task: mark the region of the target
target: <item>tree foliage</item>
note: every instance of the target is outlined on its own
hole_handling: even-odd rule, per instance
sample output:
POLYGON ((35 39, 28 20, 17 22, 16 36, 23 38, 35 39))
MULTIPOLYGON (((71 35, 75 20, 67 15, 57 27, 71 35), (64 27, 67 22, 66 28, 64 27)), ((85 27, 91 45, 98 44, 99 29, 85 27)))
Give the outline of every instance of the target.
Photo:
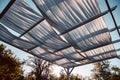
POLYGON ((21 66, 21 62, 20 64, 19 60, 14 57, 13 56, 13 52, 12 54, 11 50, 5 50, 6 47, 2 44, 0 46, 0 80, 21 80, 25 77, 23 77, 23 72, 21 66))
POLYGON ((104 61, 100 62, 94 64, 94 69, 92 70, 94 73, 93 77, 94 79, 98 79, 99 80, 100 79, 101 80, 105 79, 103 80, 108 80, 110 74, 109 63, 108 61, 104 61))
POLYGON ((67 76, 64 72, 64 70, 61 70, 60 75, 60 76, 59 80, 67 80, 67 76))
POLYGON ((76 75, 72 74, 70 78, 72 79, 70 80, 82 80, 80 76, 78 75, 76 75))
POLYGON ((110 62, 108 61, 101 61, 103 62, 98 62, 94 64, 94 68, 92 69, 93 73, 93 76, 92 76, 94 80, 120 80, 120 68, 119 68, 115 66, 110 66, 110 62))
POLYGON ((50 64, 49 62, 42 59, 41 59, 34 57, 30 57, 29 62, 28 60, 27 65, 32 67, 33 69, 33 70, 28 77, 32 77, 31 76, 33 77, 34 74, 34 79, 39 80, 47 80, 48 77, 50 72, 49 68, 50 64))

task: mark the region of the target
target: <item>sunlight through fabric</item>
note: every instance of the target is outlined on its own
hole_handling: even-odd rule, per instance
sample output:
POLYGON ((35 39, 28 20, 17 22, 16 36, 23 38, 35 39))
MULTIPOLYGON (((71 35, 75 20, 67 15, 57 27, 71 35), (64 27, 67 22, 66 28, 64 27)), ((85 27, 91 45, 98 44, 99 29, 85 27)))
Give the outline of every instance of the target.
MULTIPOLYGON (((116 50, 113 44, 119 42, 120 40, 112 41, 110 31, 108 28, 104 19, 104 15, 108 13, 110 11, 109 10, 102 12, 100 10, 97 0, 33 0, 34 3, 40 12, 40 14, 38 13, 33 9, 32 9, 30 5, 25 2, 25 0, 16 0, 13 4, 0 20, 1 24, 0 25, 0 40, 1 40, 24 51, 29 53, 40 58, 48 61, 52 63, 56 64, 65 68, 70 68, 84 65, 100 61, 117 57, 116 50), (20 36, 17 36, 9 31, 6 27, 7 27, 20 34, 20 36)), ((115 10, 116 6, 111 8, 111 11, 115 10)))

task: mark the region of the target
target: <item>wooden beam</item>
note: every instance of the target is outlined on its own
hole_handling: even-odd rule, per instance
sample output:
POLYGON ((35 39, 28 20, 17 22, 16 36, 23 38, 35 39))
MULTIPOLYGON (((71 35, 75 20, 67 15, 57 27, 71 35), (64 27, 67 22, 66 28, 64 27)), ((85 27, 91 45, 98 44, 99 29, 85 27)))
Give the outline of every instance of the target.
POLYGON ((0 20, 4 15, 6 13, 16 0, 10 0, 10 1, 6 7, 4 9, 0 15, 0 20))
POLYGON ((118 55, 117 58, 120 59, 120 55, 118 55))
MULTIPOLYGON (((44 46, 50 47, 48 46, 42 42, 40 41, 31 34, 29 33, 30 36, 38 42, 41 44, 36 45, 33 47, 27 50, 29 51, 41 45, 46 45, 44 46)), ((69 46, 66 46, 55 51, 54 52, 54 53, 67 48, 71 47, 71 45, 67 45, 69 46)))
POLYGON ((41 22, 45 19, 43 18, 41 19, 35 24, 27 30, 22 34, 18 37, 21 37, 27 33, 34 28, 41 22))
MULTIPOLYGON (((113 14, 111 8, 110 10, 110 6, 108 0, 105 0, 107 6, 111 16, 113 20, 115 26, 119 35, 120 38, 120 32, 116 22, 113 14)), ((119 13, 118 12, 118 14, 119 14, 119 13)))
MULTIPOLYGON (((120 51, 120 49, 116 49, 116 50, 107 51, 103 53, 95 54, 97 55, 87 56, 90 58, 96 57, 102 55, 108 54, 108 53, 120 51)), ((80 61, 88 59, 89 58, 85 58, 76 60, 74 61, 80 61)))
POLYGON ((120 39, 113 41, 108 43, 102 44, 101 45, 90 48, 83 51, 82 52, 90 51, 91 50, 99 48, 103 46, 106 46, 111 44, 114 43, 120 42, 120 39))
POLYGON ((72 46, 70 45, 67 46, 62 48, 53 52, 54 53, 56 53, 57 52, 68 48, 72 46))
POLYGON ((42 59, 46 60, 50 62, 53 62, 48 59, 41 56, 39 56, 31 52, 29 52, 26 50, 15 45, 10 42, 8 42, 0 38, 0 40, 10 45, 23 51, 30 54, 42 59))
MULTIPOLYGON (((108 51, 104 53, 97 54, 92 56, 88 56, 88 57, 82 59, 75 60, 76 62, 83 61, 83 60, 87 60, 88 59, 89 60, 89 58, 93 58, 101 55, 101 56, 112 52, 111 52, 120 51, 120 49, 112 50, 111 51, 108 51), (88 57, 90 57, 88 58, 88 57)), ((96 60, 92 61, 91 59, 90 61, 95 62, 96 60)), ((62 64, 62 65, 65 65, 66 63, 62 64)), ((71 62, 67 63, 68 64, 71 62)), ((72 67, 74 67, 73 65, 72 67)), ((116 58, 118 58, 116 57, 116 58)))
MULTIPOLYGON (((67 66, 68 68, 80 66, 92 63, 99 62, 105 60, 116 58, 119 56, 112 56, 114 57, 110 57, 98 60, 85 63, 81 64, 77 64, 73 66, 71 65, 72 66, 67 66)), ((61 64, 60 66, 62 66, 61 64)))
MULTIPOLYGON (((106 11, 104 11, 104 12, 92 17, 93 18, 87 19, 89 20, 83 21, 83 22, 76 25, 71 28, 68 29, 60 34, 61 35, 65 34, 79 27, 81 27, 81 26, 86 24, 102 16, 108 13, 110 11, 108 10, 106 11)), ((113 7, 109 10, 114 11, 115 10, 117 6, 113 7)))
MULTIPOLYGON (((83 59, 76 59, 75 61, 85 60, 85 59, 88 59, 92 61, 91 59, 92 57, 99 56, 100 54, 97 54, 93 56, 90 56, 90 57, 88 56, 83 58, 83 59)), ((96 49, 102 47, 102 46, 106 46, 113 43, 117 43, 117 42, 120 42, 120 39, 116 40, 111 43, 109 43, 110 44, 102 45, 102 46, 100 46, 93 49, 96 49)), ((104 53, 102 53, 102 56, 104 53)), ((59 60, 59 59, 56 59, 56 60, 59 60)), ((87 50, 88 52, 89 50, 87 50)), ((86 52, 86 51, 83 51, 86 52)), ((81 54, 79 53, 79 54, 81 54)), ((61 58, 60 58, 61 59, 61 58)))
MULTIPOLYGON (((83 52, 91 50, 97 48, 107 45, 111 44, 111 42, 110 43, 106 43, 98 46, 96 46, 92 48, 90 48, 86 50, 82 51, 83 52)), ((59 51, 62 50, 67 49, 65 48, 73 47, 70 45, 68 46, 55 51, 54 53, 59 51)), ((117 29, 115 28, 113 28, 109 30, 111 32, 117 29)), ((120 42, 119 40, 115 40, 117 41, 113 41, 112 43, 115 43, 120 42)), ((119 28, 120 30, 120 27, 119 28)))
MULTIPOLYGON (((63 58, 65 58, 69 60, 70 62, 71 59, 69 57, 65 56, 58 55, 53 53, 49 51, 47 50, 49 49, 44 48, 39 45, 37 45, 27 50, 27 52, 31 52, 29 51, 39 46, 47 52, 49 53, 47 54, 52 54, 56 56, 61 56, 58 58, 51 61, 54 61, 59 60, 63 58)), ((42 43, 31 34, 29 34, 29 35, 41 44, 43 44, 44 45, 44 43, 42 43)), ((47 46, 48 47, 47 45, 44 46, 47 46)))
MULTIPOLYGON (((116 29, 117 28, 113 28, 108 31, 112 32, 116 30, 116 29)), ((118 26, 118 29, 120 29, 120 26, 118 26)))

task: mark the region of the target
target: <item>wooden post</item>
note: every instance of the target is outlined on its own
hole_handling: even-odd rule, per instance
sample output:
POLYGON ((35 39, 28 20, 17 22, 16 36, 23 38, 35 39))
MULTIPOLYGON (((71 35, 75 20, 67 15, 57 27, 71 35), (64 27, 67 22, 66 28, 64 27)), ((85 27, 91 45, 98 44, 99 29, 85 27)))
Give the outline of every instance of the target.
POLYGON ((74 68, 74 67, 70 68, 64 68, 65 71, 67 75, 67 80, 70 80, 70 75, 74 68))

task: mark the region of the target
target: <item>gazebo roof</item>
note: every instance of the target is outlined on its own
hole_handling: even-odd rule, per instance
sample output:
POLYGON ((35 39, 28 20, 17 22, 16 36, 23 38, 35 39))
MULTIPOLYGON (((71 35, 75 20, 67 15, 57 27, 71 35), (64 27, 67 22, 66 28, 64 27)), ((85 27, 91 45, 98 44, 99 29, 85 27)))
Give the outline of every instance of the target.
POLYGON ((1 40, 24 51, 43 59, 64 67, 74 67, 83 65, 91 63, 108 59, 115 58, 117 57, 116 51, 119 51, 120 49, 115 49, 113 44, 119 42, 120 42, 120 40, 111 41, 111 37, 110 32, 117 30, 119 34, 119 31, 117 25, 114 19, 114 17, 112 13, 116 8, 116 6, 110 8, 109 4, 108 4, 107 0, 106 1, 108 8, 108 10, 101 12, 97 0, 33 0, 34 3, 39 10, 40 14, 38 13, 29 5, 23 0, 11 0, 10 2, 0 15, 0 23, 1 21, 0 28, 0 40, 1 40), (105 21, 103 16, 109 13, 110 13, 116 27, 112 29, 108 29, 108 28, 105 21), (21 35, 17 36, 15 35, 17 34, 13 34, 8 30, 11 29, 21 35))

